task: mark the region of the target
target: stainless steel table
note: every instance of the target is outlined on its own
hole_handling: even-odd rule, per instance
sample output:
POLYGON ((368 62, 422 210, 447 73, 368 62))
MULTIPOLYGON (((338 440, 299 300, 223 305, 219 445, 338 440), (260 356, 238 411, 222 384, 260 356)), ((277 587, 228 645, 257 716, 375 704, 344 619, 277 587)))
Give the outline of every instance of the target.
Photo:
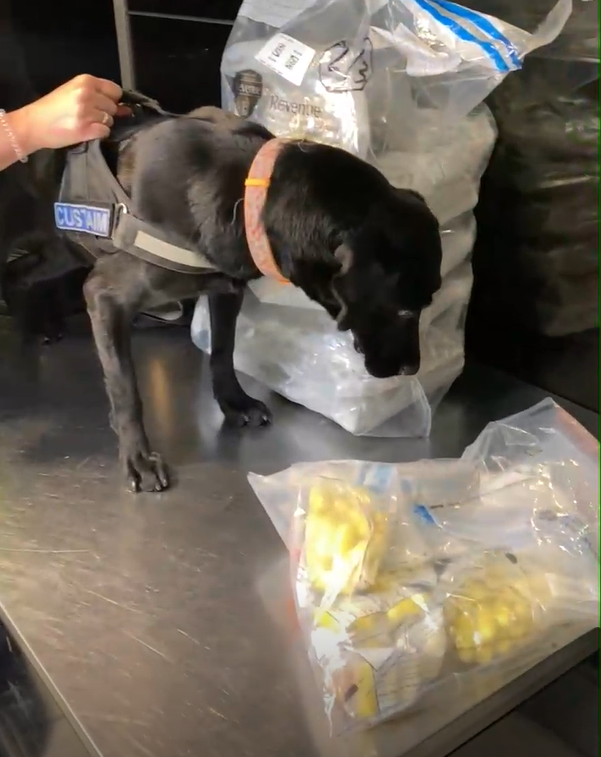
MULTIPOLYGON (((151 438, 177 470, 177 487, 162 496, 126 494, 117 475, 115 439, 108 426, 107 407, 99 369, 89 337, 81 334, 44 350, 23 347, 9 334, 0 335, 0 600, 5 614, 24 637, 36 662, 52 680, 105 757, 392 757, 444 755, 589 653, 597 642, 595 633, 568 644, 536 669, 515 682, 476 680, 410 716, 368 734, 330 740, 320 700, 290 613, 284 547, 246 483, 247 471, 274 472, 297 460, 349 457, 395 461, 459 454, 488 421, 530 406, 542 398, 540 391, 483 369, 469 368, 439 409, 430 440, 380 440, 353 438, 318 416, 271 396, 277 422, 272 428, 244 433, 222 429, 220 415, 211 399, 206 366, 184 331, 165 330, 137 334, 136 352, 151 438)), ((596 433, 598 416, 566 404, 568 409, 596 433)))

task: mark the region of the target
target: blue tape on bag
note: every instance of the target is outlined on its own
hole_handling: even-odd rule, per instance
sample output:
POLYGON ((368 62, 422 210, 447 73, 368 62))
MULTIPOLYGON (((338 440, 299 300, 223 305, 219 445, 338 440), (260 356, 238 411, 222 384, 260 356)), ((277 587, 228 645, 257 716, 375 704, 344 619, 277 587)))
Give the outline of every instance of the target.
POLYGON ((450 29, 456 36, 466 42, 472 43, 476 45, 492 60, 499 71, 506 73, 510 71, 509 65, 506 62, 493 43, 482 40, 477 37, 458 23, 457 21, 444 15, 441 10, 426 0, 415 0, 419 7, 443 25, 450 29))

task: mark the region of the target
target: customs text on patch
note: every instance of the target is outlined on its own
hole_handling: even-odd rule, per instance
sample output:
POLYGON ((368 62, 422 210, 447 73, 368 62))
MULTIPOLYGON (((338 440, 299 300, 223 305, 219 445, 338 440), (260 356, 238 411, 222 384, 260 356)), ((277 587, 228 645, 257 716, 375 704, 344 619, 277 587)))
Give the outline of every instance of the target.
POLYGON ((110 237, 112 229, 112 208, 79 204, 56 202, 54 206, 55 225, 57 229, 88 234, 101 237, 110 237))

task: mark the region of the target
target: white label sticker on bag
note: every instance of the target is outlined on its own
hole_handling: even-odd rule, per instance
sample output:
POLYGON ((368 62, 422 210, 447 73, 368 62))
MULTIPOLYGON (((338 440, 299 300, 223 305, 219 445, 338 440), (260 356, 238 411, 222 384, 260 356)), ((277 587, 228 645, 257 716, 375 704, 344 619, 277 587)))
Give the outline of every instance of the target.
POLYGON ((315 50, 301 42, 283 33, 278 33, 272 37, 266 45, 255 55, 258 61, 296 86, 300 85, 315 55, 315 50))

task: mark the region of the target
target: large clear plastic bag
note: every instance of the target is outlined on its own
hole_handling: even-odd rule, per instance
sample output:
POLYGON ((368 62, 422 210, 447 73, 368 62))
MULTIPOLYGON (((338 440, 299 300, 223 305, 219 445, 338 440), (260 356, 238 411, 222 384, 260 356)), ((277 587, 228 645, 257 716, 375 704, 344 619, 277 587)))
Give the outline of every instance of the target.
POLYGON ((474 208, 478 200, 480 179, 486 168, 496 139, 496 126, 488 108, 480 105, 467 116, 443 128, 437 114, 433 111, 422 118, 418 150, 401 144, 378 155, 375 163, 393 186, 412 189, 422 194, 444 229, 456 219, 474 208))
POLYGON ((309 138, 343 147, 365 158, 385 150, 406 147, 421 133, 423 123, 432 117, 445 126, 465 116, 487 96, 510 71, 520 68, 524 55, 556 38, 571 13, 572 0, 559 0, 532 33, 501 20, 444 0, 323 0, 290 2, 247 0, 242 4, 222 60, 222 100, 225 108, 257 120, 277 134, 309 138))
POLYGON ((438 460, 396 465, 347 461, 299 464, 271 476, 248 475, 251 485, 290 551, 293 590, 310 657, 323 690, 325 707, 334 730, 367 727, 432 700, 440 692, 453 697, 462 686, 477 680, 506 681, 531 667, 560 645, 599 625, 599 444, 550 399, 527 411, 489 425, 459 460, 438 460))
MULTIPOLYGON (((252 293, 248 292, 237 322, 234 362, 236 369, 254 378, 285 397, 331 419, 353 434, 381 436, 428 436, 431 423, 431 411, 464 367, 463 324, 472 281, 470 265, 457 266, 435 297, 433 305, 424 312, 420 326, 422 333, 422 364, 417 377, 372 378, 366 371, 361 356, 355 351, 349 332, 340 332, 324 310, 310 307, 282 307, 258 302, 252 293)), ((196 307, 191 332, 194 343, 205 352, 211 351, 209 310, 206 300, 201 298, 196 307)))

